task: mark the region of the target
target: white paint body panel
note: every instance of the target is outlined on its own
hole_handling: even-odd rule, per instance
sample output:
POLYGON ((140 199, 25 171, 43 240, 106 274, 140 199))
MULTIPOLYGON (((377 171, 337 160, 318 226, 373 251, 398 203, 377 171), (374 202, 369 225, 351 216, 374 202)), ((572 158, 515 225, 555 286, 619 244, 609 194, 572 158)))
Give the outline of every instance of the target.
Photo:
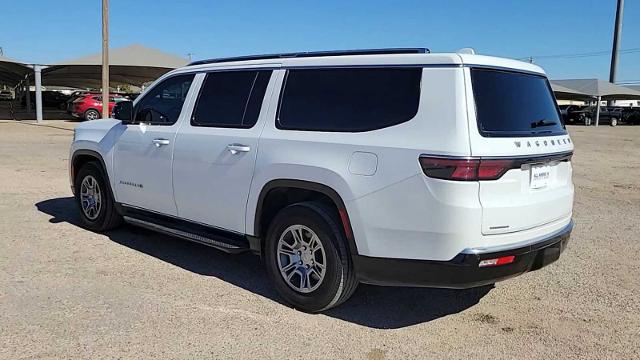
MULTIPOLYGON (((258 140, 268 117, 273 120, 276 109, 270 106, 273 89, 278 79, 273 78, 267 89, 260 114, 257 122, 251 129, 206 127, 192 126, 187 118, 176 139, 173 172, 175 198, 179 217, 239 233, 245 234, 245 213, 258 150, 258 140), (251 149, 247 152, 238 152, 234 154, 226 147, 231 144, 243 144, 251 149)), ((198 81, 197 86, 201 86, 202 81, 198 81)))
POLYGON ((191 66, 176 70, 166 75, 244 68, 269 68, 274 69, 257 125, 250 129, 208 128, 191 127, 189 119, 203 75, 197 75, 182 113, 175 127, 171 145, 159 149, 132 148, 126 144, 143 135, 134 132, 128 134, 125 126, 114 120, 93 121, 78 125, 71 150, 88 149, 98 152, 104 159, 117 201, 142 207, 231 231, 253 235, 259 195, 269 181, 281 179, 303 180, 322 184, 335 190, 345 203, 353 231, 358 254, 375 257, 433 260, 450 260, 466 248, 510 244, 552 233, 570 222, 573 194, 570 162, 553 165, 550 187, 534 192, 524 187, 526 171, 521 169, 512 170, 495 182, 457 182, 428 178, 423 173, 417 158, 424 154, 451 156, 511 156, 536 155, 573 150, 573 143, 563 141, 569 136, 534 138, 482 138, 477 129, 468 64, 497 67, 544 74, 539 67, 513 60, 466 54, 413 54, 405 55, 350 56, 259 60, 191 66), (419 109, 414 119, 398 125, 361 133, 345 133, 278 130, 275 123, 279 96, 286 68, 322 66, 368 66, 394 65, 424 66, 419 109), (145 193, 118 186, 116 179, 123 177, 149 184, 145 193), (230 143, 248 144, 251 151, 232 156, 225 148, 230 143), (547 146, 526 147, 522 141, 549 141, 547 146), (500 233, 489 228, 505 223, 510 225, 510 231, 500 233), (114 162, 114 148, 121 152, 114 162))
POLYGON ((139 125, 126 125, 127 128, 121 136, 115 146, 113 175, 115 182, 114 192, 124 203, 170 215, 176 215, 177 211, 173 197, 173 186, 171 174, 174 143, 178 125, 170 126, 150 126, 141 124, 139 125), (153 139, 168 139, 170 144, 158 147, 153 143, 153 139))
MULTIPOLYGON (((482 234, 487 235, 518 232, 547 224, 571 216, 572 210, 574 189, 572 181, 572 168, 570 162, 555 162, 550 165, 550 179, 547 187, 540 189, 530 189, 530 165, 510 170, 498 180, 480 182, 479 195, 483 209, 482 234)), ((530 137, 483 137, 478 130, 475 111, 469 111, 469 137, 472 156, 487 157, 509 157, 536 156, 573 151, 574 147, 569 135, 530 137)), ((465 83, 469 93, 467 97, 467 108, 475 109, 470 70, 465 68, 465 83)), ((528 71, 535 72, 537 66, 532 66, 528 71)))

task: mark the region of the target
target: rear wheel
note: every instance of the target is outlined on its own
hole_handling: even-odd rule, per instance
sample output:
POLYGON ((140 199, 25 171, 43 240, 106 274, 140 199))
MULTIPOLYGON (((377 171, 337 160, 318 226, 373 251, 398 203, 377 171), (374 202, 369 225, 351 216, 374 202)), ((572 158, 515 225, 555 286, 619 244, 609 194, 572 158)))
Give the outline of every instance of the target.
POLYGON ((338 305, 348 299, 356 289, 357 284, 346 240, 338 219, 331 208, 316 202, 303 202, 288 206, 277 214, 270 225, 265 244, 265 263, 268 275, 280 295, 296 308, 308 312, 319 312, 338 305))
POLYGON ((101 232, 112 229, 120 225, 122 221, 121 216, 117 213, 113 199, 107 185, 106 179, 98 162, 89 162, 80 168, 76 176, 74 187, 76 192, 76 200, 80 209, 82 225, 89 230, 101 232))
POLYGON ((618 125, 618 119, 614 117, 612 117, 610 121, 610 126, 614 127, 618 125))
POLYGON ((95 120, 100 118, 100 113, 96 110, 94 109, 90 109, 86 111, 84 115, 85 120, 95 120))

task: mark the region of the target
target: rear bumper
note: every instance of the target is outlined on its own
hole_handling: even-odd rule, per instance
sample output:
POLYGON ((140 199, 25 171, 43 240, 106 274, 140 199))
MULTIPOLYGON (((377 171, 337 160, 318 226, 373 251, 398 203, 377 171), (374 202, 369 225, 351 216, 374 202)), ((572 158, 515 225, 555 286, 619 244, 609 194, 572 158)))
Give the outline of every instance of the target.
POLYGON ((463 289, 491 284, 531 271, 539 269, 556 261, 567 246, 573 226, 573 220, 568 225, 558 231, 541 238, 515 244, 493 248, 478 248, 466 249, 449 261, 438 261, 416 260, 359 256, 355 257, 355 265, 358 277, 361 282, 378 285, 393 286, 419 286, 463 289), (479 267, 480 261, 511 255, 515 256, 514 262, 509 264, 490 267, 479 267))

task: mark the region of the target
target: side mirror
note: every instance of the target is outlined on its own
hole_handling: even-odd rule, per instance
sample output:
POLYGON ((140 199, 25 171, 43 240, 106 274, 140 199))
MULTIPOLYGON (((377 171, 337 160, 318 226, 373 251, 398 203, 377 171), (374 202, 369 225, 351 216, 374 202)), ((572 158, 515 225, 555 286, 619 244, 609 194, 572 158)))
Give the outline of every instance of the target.
POLYGON ((121 120, 123 124, 129 124, 133 122, 133 101, 122 101, 117 103, 114 107, 112 111, 112 116, 114 119, 121 120))

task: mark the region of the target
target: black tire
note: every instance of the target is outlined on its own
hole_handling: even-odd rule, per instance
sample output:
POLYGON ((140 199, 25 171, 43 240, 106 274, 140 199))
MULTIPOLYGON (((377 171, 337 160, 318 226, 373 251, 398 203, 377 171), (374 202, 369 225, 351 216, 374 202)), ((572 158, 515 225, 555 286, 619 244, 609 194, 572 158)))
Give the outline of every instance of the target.
POLYGON ((282 298, 297 309, 311 313, 319 312, 337 306, 351 297, 358 284, 346 239, 339 219, 332 208, 317 202, 301 202, 289 206, 281 210, 270 224, 265 243, 265 264, 268 276, 282 298), (277 252, 278 243, 283 232, 292 225, 304 225, 316 233, 325 251, 327 263, 324 278, 316 289, 307 293, 298 291, 289 286, 280 271, 277 252))
POLYGON ((79 208, 82 226, 92 231, 101 232, 115 228, 122 224, 122 217, 117 213, 112 194, 106 180, 107 179, 100 164, 92 161, 87 163, 80 168, 76 175, 74 185, 76 202, 79 208), (90 176, 95 179, 101 195, 101 205, 96 217, 92 219, 83 211, 80 194, 83 180, 90 176))
POLYGON ((84 119, 89 121, 90 120, 95 120, 100 119, 101 116, 100 115, 99 111, 98 111, 94 109, 90 109, 84 112, 84 119))
POLYGON ((610 121, 610 126, 614 127, 618 125, 618 119, 616 117, 612 117, 610 121))

